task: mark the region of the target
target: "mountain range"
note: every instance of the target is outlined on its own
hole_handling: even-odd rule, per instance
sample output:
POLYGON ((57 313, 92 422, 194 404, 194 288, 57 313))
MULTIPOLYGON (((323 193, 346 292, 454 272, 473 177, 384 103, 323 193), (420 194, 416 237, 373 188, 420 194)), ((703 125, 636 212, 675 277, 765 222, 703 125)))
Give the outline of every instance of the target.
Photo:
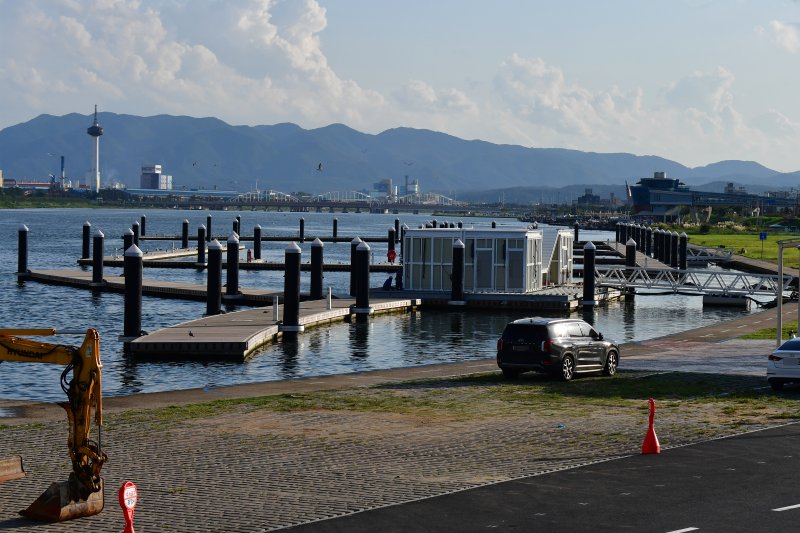
MULTIPOLYGON (((102 184, 116 182, 138 189, 142 165, 162 164, 163 172, 173 176, 174 187, 247 191, 272 189, 287 192, 323 193, 328 191, 371 190, 373 183, 389 178, 402 187, 407 179, 419 179, 421 189, 461 198, 515 200, 526 190, 534 201, 537 194, 566 187, 583 192, 583 187, 624 194, 624 186, 660 170, 698 189, 705 184, 733 182, 746 187, 788 187, 796 184, 800 173, 780 173, 753 161, 723 161, 692 168, 659 156, 622 153, 599 153, 557 148, 535 148, 462 139, 434 131, 400 127, 373 134, 363 133, 337 123, 315 129, 304 129, 292 123, 255 126, 232 126, 218 119, 163 115, 144 117, 104 112, 97 115, 105 133, 100 139, 102 184)), ((0 130, 0 166, 6 178, 41 180, 60 173, 58 156, 65 155, 67 178, 84 181, 91 168, 93 140, 85 133, 93 117, 74 113, 61 116, 41 115, 29 121, 0 130)))

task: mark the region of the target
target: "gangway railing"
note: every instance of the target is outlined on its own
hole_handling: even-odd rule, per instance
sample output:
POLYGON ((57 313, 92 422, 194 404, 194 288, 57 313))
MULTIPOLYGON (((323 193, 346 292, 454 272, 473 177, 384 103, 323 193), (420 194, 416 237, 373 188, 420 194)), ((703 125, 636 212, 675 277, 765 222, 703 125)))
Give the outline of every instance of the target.
POLYGON ((696 270, 658 269, 635 267, 614 267, 596 271, 596 285, 621 289, 632 289, 669 290, 683 293, 737 295, 777 295, 779 291, 791 291, 793 277, 785 275, 780 283, 779 276, 766 274, 750 274, 713 270, 696 270))
POLYGON ((723 249, 692 246, 687 247, 687 262, 692 263, 709 263, 707 262, 729 261, 733 255, 732 252, 723 249))

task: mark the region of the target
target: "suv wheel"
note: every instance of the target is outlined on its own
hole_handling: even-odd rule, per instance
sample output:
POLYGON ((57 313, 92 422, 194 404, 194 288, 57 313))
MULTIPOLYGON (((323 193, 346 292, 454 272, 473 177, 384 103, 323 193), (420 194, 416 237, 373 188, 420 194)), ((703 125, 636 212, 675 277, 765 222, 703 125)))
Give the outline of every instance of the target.
POLYGON ((608 352, 606 362, 603 370, 603 374, 609 376, 613 376, 616 372, 618 364, 618 354, 614 351, 608 352))
POLYGON ((574 360, 571 355, 566 355, 563 359, 561 365, 561 378, 565 381, 570 381, 574 377, 575 369, 574 360))

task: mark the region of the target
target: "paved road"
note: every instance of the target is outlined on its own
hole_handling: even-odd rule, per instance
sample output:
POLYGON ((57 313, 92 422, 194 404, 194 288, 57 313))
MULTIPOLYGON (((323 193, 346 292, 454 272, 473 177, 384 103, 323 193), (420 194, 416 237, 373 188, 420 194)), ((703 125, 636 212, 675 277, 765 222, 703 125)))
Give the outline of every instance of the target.
POLYGON ((659 455, 639 455, 559 472, 521 479, 292 528, 290 532, 411 532, 418 531, 457 532, 504 530, 562 532, 721 532, 795 532, 800 526, 800 424, 786 426, 664 451, 659 455))

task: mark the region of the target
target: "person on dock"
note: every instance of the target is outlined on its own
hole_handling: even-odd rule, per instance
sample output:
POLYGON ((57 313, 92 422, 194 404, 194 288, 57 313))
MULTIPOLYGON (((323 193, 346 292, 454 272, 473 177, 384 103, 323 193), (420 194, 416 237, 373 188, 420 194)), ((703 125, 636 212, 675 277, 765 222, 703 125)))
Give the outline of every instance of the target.
POLYGON ((395 250, 389 250, 387 253, 387 258, 390 264, 394 264, 396 258, 396 254, 395 250))
POLYGON ((393 277, 390 275, 385 281, 383 285, 383 289, 386 290, 390 290, 392 289, 393 277))
POLYGON ((247 251, 247 262, 250 263, 252 262, 253 258, 252 250, 248 248, 247 251))

